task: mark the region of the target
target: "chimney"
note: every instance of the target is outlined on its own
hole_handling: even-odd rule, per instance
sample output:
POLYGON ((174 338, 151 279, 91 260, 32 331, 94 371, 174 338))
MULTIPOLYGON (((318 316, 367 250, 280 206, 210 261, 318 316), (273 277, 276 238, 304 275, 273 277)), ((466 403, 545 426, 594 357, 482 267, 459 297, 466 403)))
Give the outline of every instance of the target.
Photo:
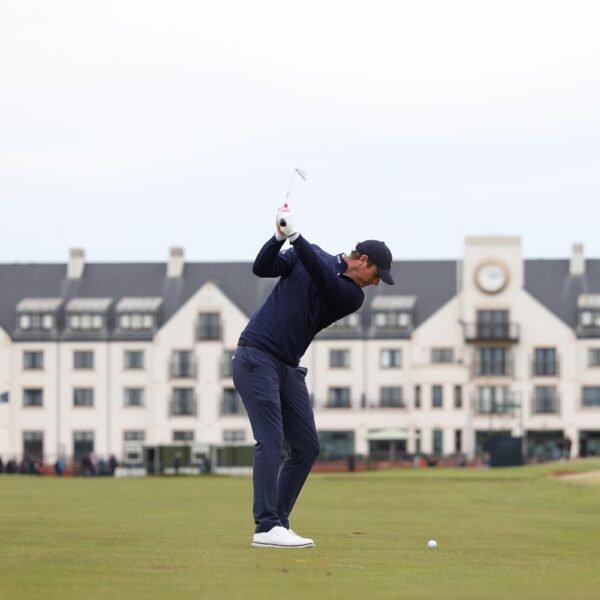
POLYGON ((70 250, 68 267, 67 270, 67 279, 81 279, 84 270, 85 264, 85 253, 84 249, 80 248, 71 248, 70 250))
POLYGON ((177 247, 171 247, 170 252, 169 261, 167 267, 167 278, 178 278, 182 276, 184 267, 184 253, 183 248, 177 247))
POLYGON ((570 262, 570 276, 583 276, 585 273, 585 266, 584 249, 583 244, 577 243, 578 244, 573 244, 571 257, 570 262))

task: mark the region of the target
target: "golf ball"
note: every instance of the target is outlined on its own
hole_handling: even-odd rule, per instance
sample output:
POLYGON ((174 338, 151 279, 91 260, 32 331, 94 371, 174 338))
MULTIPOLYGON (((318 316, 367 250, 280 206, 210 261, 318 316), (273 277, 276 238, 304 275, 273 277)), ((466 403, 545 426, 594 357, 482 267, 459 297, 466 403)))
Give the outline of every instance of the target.
POLYGON ((429 548, 436 548, 438 545, 437 541, 432 539, 433 540, 429 540, 427 545, 428 545, 429 548))

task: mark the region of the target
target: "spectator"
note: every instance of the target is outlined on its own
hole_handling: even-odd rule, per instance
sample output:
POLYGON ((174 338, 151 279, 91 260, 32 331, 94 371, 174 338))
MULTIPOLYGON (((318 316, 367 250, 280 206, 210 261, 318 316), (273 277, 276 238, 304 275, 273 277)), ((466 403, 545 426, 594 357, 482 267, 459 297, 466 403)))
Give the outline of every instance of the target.
POLYGON ((109 471, 111 476, 115 475, 116 468, 118 467, 118 462, 115 456, 111 454, 109 461, 109 471))
POLYGON ((80 466, 81 468, 80 474, 84 476, 91 476, 95 474, 92 462, 89 455, 87 454, 82 457, 80 466))
POLYGON ((13 457, 13 459, 9 460, 7 464, 6 470, 7 474, 13 474, 18 473, 18 466, 16 461, 13 457))
POLYGON ((2 474, 4 470, 4 464, 1 457, 0 458, 0 474, 2 474))
POLYGON ((59 477, 63 476, 65 465, 64 460, 62 457, 58 457, 58 458, 54 465, 55 475, 59 477))
POLYGON ((565 437, 564 444, 564 457, 566 460, 570 460, 572 446, 572 442, 571 438, 567 437, 565 437))
POLYGON ((175 473, 177 476, 182 465, 182 456, 181 452, 176 452, 173 460, 173 464, 175 471, 175 473))

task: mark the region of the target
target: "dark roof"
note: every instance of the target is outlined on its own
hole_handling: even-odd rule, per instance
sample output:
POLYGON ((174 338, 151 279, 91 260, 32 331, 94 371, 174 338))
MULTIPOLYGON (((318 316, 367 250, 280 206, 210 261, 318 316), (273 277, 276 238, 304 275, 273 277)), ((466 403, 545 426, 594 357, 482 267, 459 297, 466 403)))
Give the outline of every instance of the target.
MULTIPOLYGON (((163 297, 163 302, 160 323, 168 321, 197 290, 208 281, 212 281, 248 317, 256 311, 276 283, 276 279, 262 279, 252 275, 251 262, 228 262, 224 263, 186 263, 182 278, 166 278, 166 263, 87 263, 81 280, 66 280, 66 264, 24 264, 0 265, 0 326, 13 336, 16 324, 16 305, 25 297, 61 297, 65 302, 75 297, 111 297, 114 301, 111 311, 120 299, 127 296, 163 297)), ((365 303, 362 311, 362 329, 366 336, 371 322, 369 314, 372 301, 377 295, 411 295, 417 298, 413 319, 414 327, 418 326, 456 295, 456 261, 425 261, 394 261, 391 272, 397 284, 393 286, 383 284, 365 289, 365 303)), ((600 293, 600 260, 586 260, 586 275, 579 277, 569 276, 569 260, 525 260, 525 289, 574 330, 577 326, 577 298, 580 293, 600 293)))
POLYGON ((600 260, 589 259, 585 261, 585 274, 581 276, 573 276, 569 275, 570 260, 525 260, 525 289, 534 297, 574 330, 578 326, 577 306, 577 299, 580 294, 600 294, 600 260))

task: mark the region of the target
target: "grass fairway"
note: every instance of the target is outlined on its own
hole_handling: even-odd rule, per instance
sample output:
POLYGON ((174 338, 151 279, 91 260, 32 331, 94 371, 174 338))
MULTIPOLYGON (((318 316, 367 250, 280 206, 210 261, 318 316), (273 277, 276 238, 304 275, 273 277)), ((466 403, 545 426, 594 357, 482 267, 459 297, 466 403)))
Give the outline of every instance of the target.
POLYGON ((470 598, 476 599, 513 598, 599 598, 600 583, 600 487, 548 476, 556 470, 600 470, 600 460, 568 464, 489 471, 459 470, 384 471, 359 474, 311 475, 301 496, 291 525, 301 534, 316 538, 317 548, 300 550, 251 549, 251 482, 250 478, 198 477, 127 479, 55 479, 50 477, 0 476, 0 599, 138 599, 171 598, 267 600, 273 599, 470 598), (438 549, 427 549, 426 541, 434 537, 439 543, 438 549))

